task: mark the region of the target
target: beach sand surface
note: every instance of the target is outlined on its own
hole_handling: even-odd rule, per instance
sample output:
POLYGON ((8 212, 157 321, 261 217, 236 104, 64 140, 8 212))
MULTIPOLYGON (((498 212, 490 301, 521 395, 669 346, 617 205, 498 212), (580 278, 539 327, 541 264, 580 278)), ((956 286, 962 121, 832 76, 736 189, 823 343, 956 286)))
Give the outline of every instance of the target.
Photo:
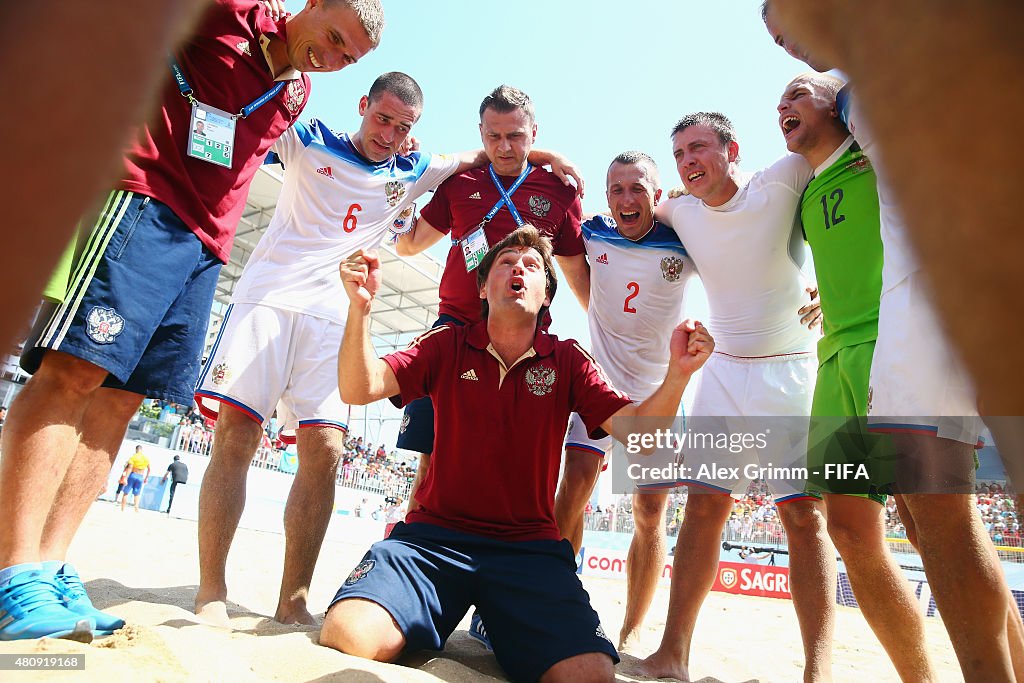
MULTIPOLYGON (((123 511, 102 500, 93 505, 67 559, 79 570, 96 605, 125 619, 130 625, 109 637, 98 639, 88 645, 53 639, 0 643, 0 654, 85 653, 85 671, 48 671, 0 672, 3 681, 189 682, 198 681, 243 683, 265 681, 354 682, 443 681, 453 682, 506 680, 492 655, 466 633, 468 614, 443 653, 419 653, 394 664, 382 664, 354 658, 317 645, 318 628, 279 625, 270 618, 276 608, 284 546, 282 535, 239 529, 228 562, 230 631, 202 624, 191 611, 198 581, 196 521, 145 511, 123 511)), ((704 604, 696 629, 691 665, 693 680, 703 683, 790 682, 802 680, 802 656, 796 619, 789 601, 712 593, 704 604)), ((834 681, 898 681, 895 671, 857 609, 838 607, 834 651, 834 681)), ((322 614, 339 585, 367 549, 366 537, 357 542, 338 541, 355 521, 336 516, 320 557, 310 594, 310 611, 322 614)), ((583 578, 607 633, 615 640, 624 615, 625 583, 619 580, 583 578)), ((616 673, 619 681, 649 680, 631 674, 636 658, 654 651, 661 638, 668 601, 668 588, 659 588, 637 652, 625 653, 616 673)), ((942 682, 963 680, 940 619, 926 619, 927 643, 942 682)))

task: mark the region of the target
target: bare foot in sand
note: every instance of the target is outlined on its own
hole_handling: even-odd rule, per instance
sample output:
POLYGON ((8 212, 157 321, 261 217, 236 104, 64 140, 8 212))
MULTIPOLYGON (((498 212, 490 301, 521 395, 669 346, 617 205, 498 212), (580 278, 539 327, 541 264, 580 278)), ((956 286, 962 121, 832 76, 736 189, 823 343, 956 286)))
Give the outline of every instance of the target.
POLYGON ((640 628, 629 631, 620 631, 620 635, 618 647, 618 651, 636 655, 640 652, 640 628))
POLYGON ((659 650, 648 657, 639 661, 633 669, 636 673, 653 678, 671 678, 686 682, 690 681, 688 669, 681 659, 664 654, 659 650))
POLYGON ((304 599, 297 599, 290 601, 283 601, 279 604, 274 617, 275 621, 284 624, 298 624, 314 626, 318 625, 316 619, 309 613, 304 599))
POLYGON ((224 628, 231 628, 230 621, 226 611, 226 603, 222 600, 204 600, 202 601, 197 598, 195 604, 195 614, 205 623, 214 626, 224 628))

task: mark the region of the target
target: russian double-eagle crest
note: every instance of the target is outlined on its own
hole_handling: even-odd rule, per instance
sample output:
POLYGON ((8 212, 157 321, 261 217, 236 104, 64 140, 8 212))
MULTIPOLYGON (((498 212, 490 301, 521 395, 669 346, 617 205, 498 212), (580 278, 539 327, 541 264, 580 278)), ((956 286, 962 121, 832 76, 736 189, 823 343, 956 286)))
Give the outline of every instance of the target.
POLYGON ((675 256, 669 256, 661 259, 661 266, 662 274, 665 280, 671 282, 675 282, 679 280, 683 269, 683 260, 675 256))
POLYGON ((534 396, 543 396, 551 393, 556 380, 556 373, 554 367, 538 366, 528 370, 525 374, 525 381, 528 389, 534 396))
POLYGON ((292 115, 297 115, 301 110, 306 98, 306 89, 302 79, 298 78, 288 82, 284 90, 284 105, 292 115))
POLYGON ((87 317, 87 335, 95 342, 101 344, 108 344, 113 343, 117 336, 124 330, 125 319, 112 308, 100 307, 93 307, 87 317))
POLYGON ((551 208, 551 202, 547 199, 538 195, 533 195, 529 197, 528 204, 532 213, 538 217, 543 217, 547 216, 551 208))
POLYGON ((375 561, 370 558, 359 563, 352 571, 346 579, 344 583, 350 586, 362 579, 375 567, 375 561))
POLYGON ((387 202, 390 207, 395 207, 406 194, 406 188, 402 182, 393 180, 386 183, 384 188, 387 202))
POLYGON ((231 380, 231 372, 227 364, 222 362, 216 365, 212 370, 211 376, 213 384, 220 386, 231 380))

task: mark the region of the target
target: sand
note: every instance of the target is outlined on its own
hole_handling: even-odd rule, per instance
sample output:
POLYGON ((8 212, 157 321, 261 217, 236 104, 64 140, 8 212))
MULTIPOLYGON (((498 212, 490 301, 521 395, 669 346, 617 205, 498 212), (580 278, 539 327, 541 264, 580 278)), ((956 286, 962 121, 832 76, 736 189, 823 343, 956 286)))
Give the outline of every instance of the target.
MULTIPOLYGON (((129 627, 89 645, 57 640, 0 643, 0 653, 85 653, 85 672, 0 672, 0 680, 25 681, 181 682, 334 681, 478 681, 505 680, 493 656, 463 631, 456 631, 443 653, 424 653, 392 665, 359 660, 317 645, 317 628, 279 625, 270 618, 276 606, 284 544, 282 535, 241 529, 236 537, 228 567, 231 631, 201 624, 191 611, 198 581, 196 522, 152 512, 122 512, 108 502, 95 503, 73 545, 68 558, 80 572, 97 607, 125 618, 129 627)), ((703 608, 694 639, 691 673, 701 683, 752 681, 800 681, 802 657, 795 615, 788 601, 711 593, 703 608)), ((898 681, 894 670, 857 609, 839 607, 833 660, 835 681, 898 681)), ((365 543, 326 541, 309 595, 311 612, 322 610, 366 549, 365 543)), ((618 580, 583 578, 607 631, 614 639, 623 618, 625 584, 618 580)), ((926 639, 942 681, 963 680, 940 620, 926 619, 926 639)), ((637 654, 646 655, 658 646, 668 603, 668 589, 659 587, 637 654)), ((619 681, 648 680, 630 675, 635 658, 626 653, 616 673, 619 681)), ((339 516, 331 526, 344 525, 353 523, 339 516)), ((345 537, 333 527, 328 539, 345 537)))

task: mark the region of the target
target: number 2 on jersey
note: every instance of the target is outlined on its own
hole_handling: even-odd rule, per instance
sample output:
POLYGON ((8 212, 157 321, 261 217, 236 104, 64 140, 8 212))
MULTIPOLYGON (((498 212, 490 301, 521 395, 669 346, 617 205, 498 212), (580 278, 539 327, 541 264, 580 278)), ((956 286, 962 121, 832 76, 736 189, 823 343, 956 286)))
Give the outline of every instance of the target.
POLYGON ((635 314, 638 311, 630 305, 630 301, 639 295, 640 287, 637 282, 629 282, 626 287, 632 292, 627 295, 624 301, 624 305, 623 312, 635 314))
POLYGON ((351 204, 343 221, 343 229, 346 233, 350 233, 356 230, 357 226, 357 212, 362 211, 362 207, 357 203, 351 204))

